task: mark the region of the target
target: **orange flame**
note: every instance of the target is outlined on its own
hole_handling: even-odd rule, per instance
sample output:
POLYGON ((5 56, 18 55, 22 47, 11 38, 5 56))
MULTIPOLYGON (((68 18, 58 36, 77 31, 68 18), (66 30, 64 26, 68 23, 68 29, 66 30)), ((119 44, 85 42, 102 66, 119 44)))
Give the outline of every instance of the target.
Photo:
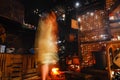
POLYGON ((51 71, 52 75, 59 75, 60 73, 59 72, 59 68, 52 68, 52 73, 51 71))

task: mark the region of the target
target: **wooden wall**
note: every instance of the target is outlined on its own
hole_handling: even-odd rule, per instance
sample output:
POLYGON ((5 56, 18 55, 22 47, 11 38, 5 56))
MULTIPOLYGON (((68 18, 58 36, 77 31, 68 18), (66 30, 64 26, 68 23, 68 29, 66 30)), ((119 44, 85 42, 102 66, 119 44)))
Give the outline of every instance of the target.
POLYGON ((34 55, 26 54, 13 54, 1 53, 0 56, 0 80, 22 80, 33 76, 37 75, 35 64, 35 60, 34 55))
POLYGON ((24 7, 20 1, 21 0, 0 0, 0 16, 2 16, 11 20, 18 21, 16 22, 23 23, 24 15, 24 7))

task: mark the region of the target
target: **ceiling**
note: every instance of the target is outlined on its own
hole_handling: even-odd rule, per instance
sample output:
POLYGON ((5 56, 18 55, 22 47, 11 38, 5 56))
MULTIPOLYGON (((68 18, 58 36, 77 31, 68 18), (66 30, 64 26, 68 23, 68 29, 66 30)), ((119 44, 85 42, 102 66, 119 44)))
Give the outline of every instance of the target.
POLYGON ((103 8, 105 4, 105 0, 21 0, 25 8, 25 19, 26 23, 35 24, 33 25, 37 24, 38 19, 39 17, 38 15, 48 10, 49 10, 53 9, 58 11, 58 17, 62 16, 60 15, 64 13, 66 13, 64 14, 68 13, 72 16, 69 16, 74 18, 76 15, 76 13, 77 12, 80 14, 86 11, 92 10, 100 8, 103 8), (80 5, 77 10, 77 11, 76 10, 75 6, 75 2, 79 2, 80 4, 80 5), (35 10, 39 9, 37 10, 39 10, 37 15, 35 14, 34 13, 35 10))

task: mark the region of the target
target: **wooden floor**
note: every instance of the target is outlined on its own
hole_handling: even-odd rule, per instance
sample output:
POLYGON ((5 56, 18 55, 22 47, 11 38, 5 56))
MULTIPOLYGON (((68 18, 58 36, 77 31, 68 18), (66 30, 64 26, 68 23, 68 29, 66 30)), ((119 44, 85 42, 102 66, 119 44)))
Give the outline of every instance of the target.
POLYGON ((35 77, 31 77, 23 80, 40 80, 42 79, 38 76, 33 76, 35 77))

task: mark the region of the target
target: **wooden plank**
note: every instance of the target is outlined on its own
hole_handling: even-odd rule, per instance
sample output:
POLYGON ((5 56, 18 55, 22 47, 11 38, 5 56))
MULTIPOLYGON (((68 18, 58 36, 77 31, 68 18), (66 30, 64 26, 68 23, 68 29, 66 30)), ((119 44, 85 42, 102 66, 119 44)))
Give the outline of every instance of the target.
POLYGON ((35 63, 34 55, 30 55, 16 54, 9 54, 3 53, 5 54, 0 54, 0 80, 24 80, 22 79, 24 74, 24 77, 30 77, 28 78, 32 77, 31 78, 38 75, 36 68, 34 67, 35 63))

